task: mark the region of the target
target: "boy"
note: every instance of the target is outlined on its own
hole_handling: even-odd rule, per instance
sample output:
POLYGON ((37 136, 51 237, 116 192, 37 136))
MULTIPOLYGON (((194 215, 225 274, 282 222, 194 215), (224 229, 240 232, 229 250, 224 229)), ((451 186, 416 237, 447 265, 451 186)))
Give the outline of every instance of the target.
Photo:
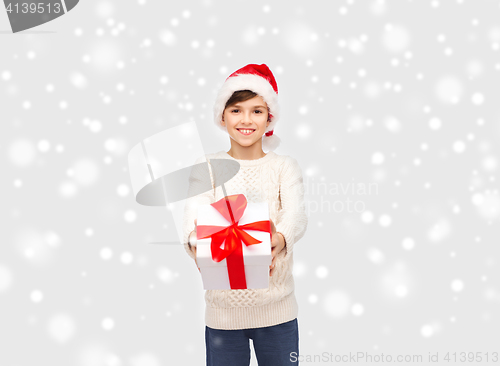
MULTIPOLYGON (((308 220, 305 211, 303 178, 300 168, 295 158, 273 153, 280 141, 273 131, 279 116, 278 91, 274 76, 266 64, 249 64, 231 74, 219 91, 214 108, 215 124, 230 135, 231 149, 206 156, 210 168, 210 158, 238 160, 240 171, 224 185, 228 195, 239 193, 244 189, 248 202, 260 202, 265 201, 269 202, 272 233, 271 245, 273 259, 270 268, 269 288, 261 289, 226 290, 207 290, 205 294, 206 307, 205 318, 206 326, 205 333, 207 366, 249 366, 250 360, 249 338, 253 340, 254 347, 259 366, 297 365, 292 361, 291 352, 298 352, 299 339, 297 318, 298 308, 294 292, 293 267, 293 247, 306 231, 308 220), (265 155, 263 148, 270 151, 265 155)), ((222 199, 224 195, 220 184, 216 188, 211 175, 213 190, 189 199, 186 205, 184 220, 184 244, 187 252, 196 262, 196 207, 200 204, 208 204, 222 199)), ((202 183, 195 173, 190 177, 190 189, 194 189, 202 183)), ((204 161, 203 156, 196 163, 204 161)))

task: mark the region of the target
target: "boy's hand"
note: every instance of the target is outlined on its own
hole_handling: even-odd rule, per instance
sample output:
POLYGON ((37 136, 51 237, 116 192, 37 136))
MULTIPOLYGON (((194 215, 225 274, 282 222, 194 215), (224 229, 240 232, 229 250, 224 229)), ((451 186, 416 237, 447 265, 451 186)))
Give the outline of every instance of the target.
MULTIPOLYGON (((194 231, 191 232, 190 237, 192 236, 193 238, 197 237, 197 219, 195 219, 194 222, 195 226, 194 231)), ((202 272, 201 271, 198 265, 197 266, 196 253, 197 247, 195 246, 191 246, 192 251, 193 251, 195 256, 194 259, 197 267, 200 272, 202 272)))
POLYGON ((270 218, 271 226, 271 231, 272 231, 271 235, 272 259, 272 263, 270 266, 270 275, 271 277, 275 266, 276 255, 281 252, 285 246, 285 240, 281 233, 276 233, 276 228, 273 221, 270 218))

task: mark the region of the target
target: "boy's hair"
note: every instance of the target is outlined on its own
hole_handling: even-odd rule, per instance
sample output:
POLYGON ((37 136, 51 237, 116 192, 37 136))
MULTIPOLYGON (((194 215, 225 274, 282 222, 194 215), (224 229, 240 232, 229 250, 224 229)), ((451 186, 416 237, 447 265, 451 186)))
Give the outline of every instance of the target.
POLYGON ((227 101, 225 105, 225 109, 232 105, 236 103, 245 101, 253 98, 258 95, 258 94, 250 90, 238 90, 240 91, 235 91, 227 101))
MULTIPOLYGON (((250 90, 238 90, 240 91, 235 91, 227 101, 224 108, 225 109, 232 105, 236 104, 236 103, 245 101, 253 98, 258 95, 258 94, 250 90)), ((267 107, 268 111, 268 120, 270 119, 269 112, 269 107, 267 107)))

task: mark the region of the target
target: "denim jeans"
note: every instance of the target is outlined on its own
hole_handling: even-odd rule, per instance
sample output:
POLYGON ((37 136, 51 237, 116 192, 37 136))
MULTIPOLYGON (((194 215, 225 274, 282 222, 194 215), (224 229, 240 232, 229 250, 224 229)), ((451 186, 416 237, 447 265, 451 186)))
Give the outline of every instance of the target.
POLYGON ((284 323, 267 327, 243 329, 239 330, 222 330, 206 327, 205 333, 207 366, 248 366, 250 362, 251 353, 248 339, 252 339, 255 352, 259 366, 273 366, 298 365, 299 346, 298 323, 296 319, 284 323))

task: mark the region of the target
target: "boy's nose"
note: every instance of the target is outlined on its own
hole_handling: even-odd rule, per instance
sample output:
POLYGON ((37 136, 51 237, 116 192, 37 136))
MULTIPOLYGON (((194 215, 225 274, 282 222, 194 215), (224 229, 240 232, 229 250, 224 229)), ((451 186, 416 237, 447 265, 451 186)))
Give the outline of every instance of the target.
POLYGON ((252 114, 248 113, 249 114, 243 113, 242 117, 242 121, 243 123, 247 121, 250 122, 252 121, 251 115, 252 114))

